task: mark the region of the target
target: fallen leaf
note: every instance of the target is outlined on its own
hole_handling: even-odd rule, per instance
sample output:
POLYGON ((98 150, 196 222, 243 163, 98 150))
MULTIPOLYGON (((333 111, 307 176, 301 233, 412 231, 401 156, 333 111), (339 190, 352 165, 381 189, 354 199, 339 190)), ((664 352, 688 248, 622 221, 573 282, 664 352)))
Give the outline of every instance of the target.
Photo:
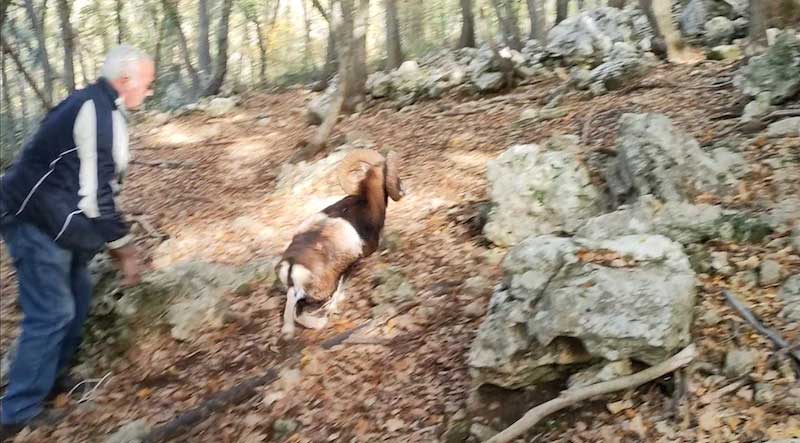
POLYGON ((384 426, 389 433, 394 433, 405 427, 405 423, 401 420, 396 418, 392 418, 385 422, 384 426))
POLYGON ((622 411, 633 408, 635 406, 631 400, 623 400, 621 401, 615 402, 607 404, 607 409, 613 414, 617 414, 622 411))

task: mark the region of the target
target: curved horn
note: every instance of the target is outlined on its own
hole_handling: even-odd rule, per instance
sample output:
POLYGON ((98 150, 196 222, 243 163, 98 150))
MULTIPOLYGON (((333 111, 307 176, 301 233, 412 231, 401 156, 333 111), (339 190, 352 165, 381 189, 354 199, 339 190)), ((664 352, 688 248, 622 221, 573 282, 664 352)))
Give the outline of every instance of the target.
POLYGON ((399 201, 405 194, 399 174, 399 161, 395 152, 391 151, 386 154, 386 175, 385 180, 387 193, 392 200, 399 201))
POLYGON ((363 176, 363 172, 370 167, 381 165, 385 160, 381 154, 373 150, 365 149, 354 149, 347 154, 345 158, 341 161, 338 171, 338 181, 343 190, 349 195, 355 195, 358 191, 359 183, 363 176))

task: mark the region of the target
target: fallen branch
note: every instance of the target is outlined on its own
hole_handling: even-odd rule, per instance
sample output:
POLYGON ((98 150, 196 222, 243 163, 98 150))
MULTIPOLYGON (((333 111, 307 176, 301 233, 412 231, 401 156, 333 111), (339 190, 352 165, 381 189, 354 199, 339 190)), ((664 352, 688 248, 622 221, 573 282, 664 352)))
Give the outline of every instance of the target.
POLYGON ((193 168, 197 165, 195 162, 187 161, 161 160, 153 161, 139 159, 135 159, 130 161, 131 164, 137 164, 146 166, 157 167, 161 167, 169 169, 182 168, 193 168))
POLYGON ((527 412, 522 418, 500 433, 490 439, 486 443, 506 443, 510 442, 537 424, 540 420, 553 413, 589 398, 639 386, 685 366, 689 364, 696 356, 696 345, 691 344, 672 357, 659 364, 639 372, 635 374, 581 388, 567 390, 562 392, 559 397, 538 406, 527 412))
POLYGON ((744 386, 748 384, 748 381, 743 379, 743 380, 736 381, 720 389, 710 393, 705 394, 700 397, 700 403, 705 404, 710 404, 728 394, 735 391, 744 386))
POLYGON ((794 347, 777 332, 763 325, 757 317, 740 301, 729 291, 723 290, 726 301, 741 315, 743 319, 753 327, 758 332, 768 338, 775 344, 779 351, 784 352, 794 360, 797 369, 800 371, 800 351, 794 347))

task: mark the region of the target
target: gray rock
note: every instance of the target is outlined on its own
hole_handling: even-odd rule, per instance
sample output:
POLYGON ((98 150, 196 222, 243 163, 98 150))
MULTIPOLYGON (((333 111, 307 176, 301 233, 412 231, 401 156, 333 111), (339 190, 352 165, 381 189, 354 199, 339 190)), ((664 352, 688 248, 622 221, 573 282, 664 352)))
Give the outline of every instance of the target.
POLYGON ((800 254, 800 225, 797 225, 792 232, 792 244, 795 251, 799 254, 800 254))
POLYGON ((664 201, 686 201, 703 192, 722 194, 731 190, 736 180, 731 174, 700 149, 698 142, 688 135, 676 129, 668 117, 661 114, 624 114, 619 121, 620 127, 617 142, 618 155, 605 175, 615 204, 633 202, 641 195, 652 194, 664 201))
POLYGON ((500 432, 488 426, 484 425, 480 423, 473 423, 470 427, 470 434, 476 437, 479 442, 484 442, 489 440, 500 432))
POLYGON ((488 314, 471 346, 468 360, 471 374, 477 384, 490 383, 509 388, 516 388, 561 377, 572 369, 568 365, 600 359, 615 361, 629 358, 653 364, 660 361, 690 341, 689 330, 695 298, 694 274, 680 245, 662 236, 628 236, 602 241, 563 238, 546 235, 527 239, 511 250, 504 262, 505 284, 491 298, 488 314), (581 252, 595 250, 612 251, 635 262, 632 267, 615 267, 580 261, 581 252))
POLYGON ((705 23, 705 41, 710 46, 724 45, 730 43, 735 33, 734 22, 725 17, 717 16, 705 23))
POLYGON ((496 159, 487 163, 487 176, 490 183, 490 193, 493 204, 488 223, 484 227, 484 234, 497 245, 510 246, 532 235, 551 233, 562 231, 573 232, 586 220, 601 213, 604 204, 601 193, 591 182, 588 170, 578 159, 574 151, 548 150, 537 145, 514 145, 496 159))
POLYGON ((736 349, 728 352, 725 357, 724 370, 725 375, 731 378, 736 378, 748 375, 752 372, 755 366, 758 355, 754 350, 742 350, 736 349))
POLYGON ((775 390, 773 385, 768 383, 757 383, 755 386, 755 401, 760 404, 764 404, 769 405, 773 404, 776 400, 776 395, 775 390))
POLYGON ((505 84, 505 75, 499 72, 485 72, 473 78, 473 82, 478 91, 483 93, 490 92, 496 92, 503 88, 505 84))
POLYGON ((577 373, 571 376, 568 381, 568 385, 570 389, 575 389, 598 383, 609 381, 621 377, 633 374, 632 361, 626 360, 617 361, 604 364, 598 364, 577 373))
POLYGON ((793 117, 789 118, 786 118, 770 124, 767 131, 767 135, 770 137, 800 137, 800 117, 793 117))
POLYGON ((778 294, 784 306, 782 313, 783 316, 794 321, 800 321, 800 274, 797 274, 788 278, 783 284, 778 294))
POLYGON ((590 73, 589 83, 601 82, 607 90, 614 90, 622 88, 625 84, 634 78, 647 72, 649 66, 643 62, 636 48, 630 44, 625 42, 616 42, 605 58, 603 63, 595 68, 590 73))
POLYGON ((706 1, 702 0, 690 0, 682 9, 681 13, 678 20, 680 25, 681 31, 684 36, 693 37, 702 35, 705 29, 704 26, 708 17, 706 5, 706 1))
POLYGON ((717 251, 719 252, 711 252, 711 268, 720 274, 728 276, 733 274, 733 269, 730 264, 727 252, 717 251))
POLYGON ((366 88, 373 97, 380 98, 388 97, 392 91, 392 77, 382 72, 377 72, 369 76, 366 84, 366 88))
POLYGON ((299 428, 299 424, 297 421, 290 419, 277 419, 272 426, 273 430, 277 435, 279 439, 284 438, 293 433, 299 428))
POLYGON ((381 305, 388 304, 397 305, 413 299, 417 293, 415 289, 401 269, 394 267, 390 267, 374 273, 373 282, 376 286, 370 293, 370 298, 374 305, 381 305))
POLYGON ((107 439, 105 443, 140 443, 142 440, 151 429, 145 420, 138 420, 124 425, 107 439))
POLYGON ((713 60, 726 61, 736 60, 742 58, 743 55, 740 47, 736 45, 720 45, 712 48, 709 52, 709 59, 713 60))
POLYGON ((759 271, 759 282, 761 286, 770 286, 779 282, 781 278, 781 273, 782 269, 780 264, 773 260, 765 260, 760 264, 759 271))
POLYGON ((593 239, 602 239, 634 234, 660 234, 680 243, 687 244, 704 241, 715 236, 723 216, 722 211, 719 207, 710 205, 694 205, 684 202, 662 202, 650 195, 646 195, 630 206, 622 208, 614 212, 598 216, 589 220, 576 232, 576 236, 593 239))
POLYGON ((752 57, 747 65, 742 68, 735 78, 735 82, 745 95, 753 97, 763 93, 769 94, 771 104, 780 104, 792 97, 800 90, 800 40, 793 32, 787 31, 778 35, 774 43, 765 54, 752 57))
POLYGON ((739 17, 733 21, 735 32, 735 38, 746 38, 749 30, 750 23, 748 19, 743 17, 739 17))
POLYGON ((745 107, 740 121, 743 123, 747 123, 761 116, 765 115, 771 111, 772 107, 770 103, 771 97, 769 92, 764 92, 757 95, 754 100, 750 101, 745 107))
POLYGON ((491 292, 493 284, 487 279, 481 276, 474 276, 476 277, 471 277, 465 280, 463 289, 465 294, 471 297, 479 297, 487 294, 491 292))

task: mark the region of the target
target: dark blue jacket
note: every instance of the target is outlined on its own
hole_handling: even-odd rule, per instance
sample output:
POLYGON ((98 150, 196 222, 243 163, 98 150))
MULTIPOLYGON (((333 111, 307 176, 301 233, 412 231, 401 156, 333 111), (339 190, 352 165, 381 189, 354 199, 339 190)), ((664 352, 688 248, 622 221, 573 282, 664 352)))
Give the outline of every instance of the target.
POLYGON ((107 246, 113 248, 121 246, 130 241, 129 228, 117 208, 114 198, 129 159, 127 125, 119 96, 107 80, 100 78, 97 82, 75 92, 47 113, 31 141, 25 145, 16 161, 0 179, 0 216, 13 218, 33 224, 48 235, 63 248, 79 252, 96 252, 107 246))

